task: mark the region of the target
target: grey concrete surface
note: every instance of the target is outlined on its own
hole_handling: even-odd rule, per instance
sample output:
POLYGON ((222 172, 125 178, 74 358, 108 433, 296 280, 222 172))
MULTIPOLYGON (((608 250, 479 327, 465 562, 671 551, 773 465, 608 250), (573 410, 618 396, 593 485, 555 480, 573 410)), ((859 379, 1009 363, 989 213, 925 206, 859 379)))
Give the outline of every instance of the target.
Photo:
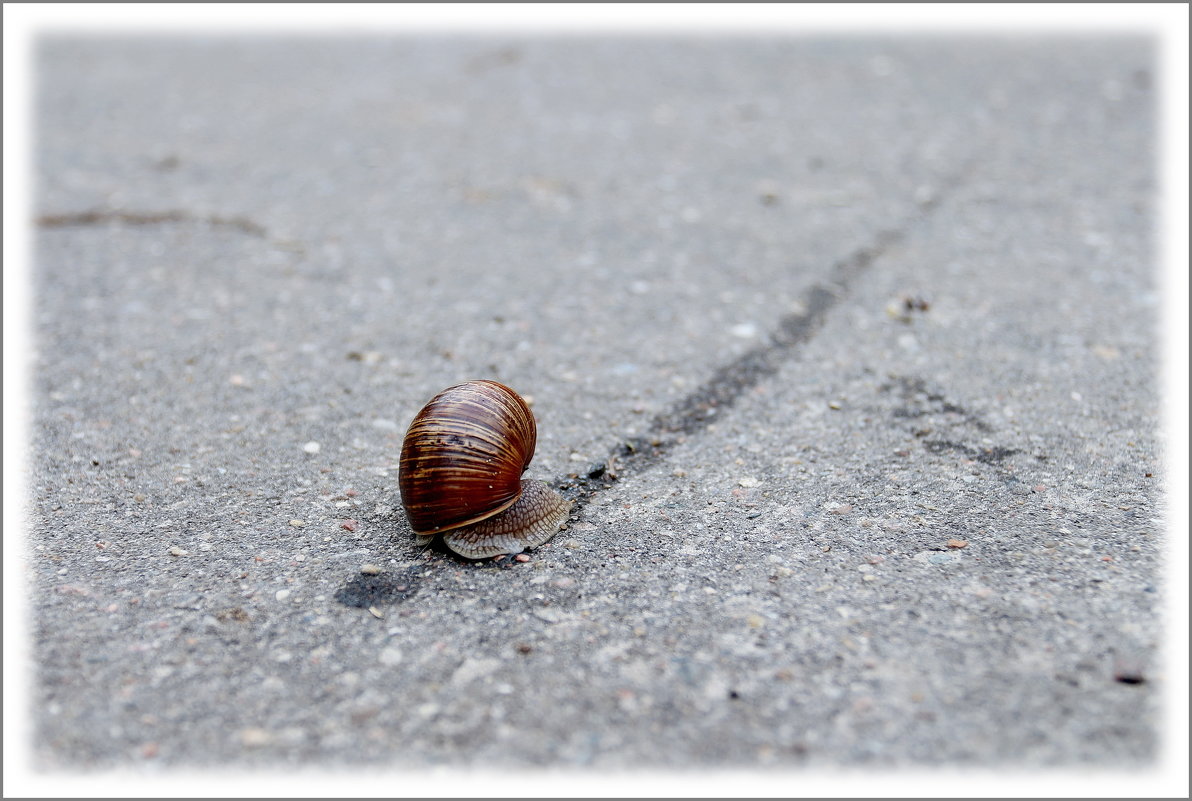
POLYGON ((1157 757, 1166 677, 1162 648, 1163 453, 1158 432, 1154 45, 1143 37, 1045 38, 445 37, 334 39, 48 37, 36 50, 35 392, 29 585, 37 680, 31 707, 35 755, 43 768, 299 766, 654 767, 1148 767, 1157 757), (528 475, 564 484, 582 496, 569 528, 523 561, 470 563, 415 547, 395 490, 401 435, 415 411, 440 388, 473 377, 495 377, 531 397, 539 420, 538 453, 528 475))

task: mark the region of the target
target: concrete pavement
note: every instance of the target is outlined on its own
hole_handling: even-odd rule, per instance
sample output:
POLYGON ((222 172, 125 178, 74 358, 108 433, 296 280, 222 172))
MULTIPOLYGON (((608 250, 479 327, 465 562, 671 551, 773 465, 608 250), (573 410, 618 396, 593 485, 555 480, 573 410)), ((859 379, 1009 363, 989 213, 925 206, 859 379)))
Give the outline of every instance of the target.
POLYGON ((38 49, 32 592, 36 756, 43 767, 748 767, 1146 767, 1154 764, 1167 672, 1162 654, 1163 455, 1158 431, 1154 48, 1145 38, 789 38, 50 38, 38 49), (415 548, 396 493, 397 452, 408 420, 439 388, 470 377, 495 377, 531 397, 539 422, 538 453, 529 471, 582 497, 570 527, 524 562, 470 563, 415 548))

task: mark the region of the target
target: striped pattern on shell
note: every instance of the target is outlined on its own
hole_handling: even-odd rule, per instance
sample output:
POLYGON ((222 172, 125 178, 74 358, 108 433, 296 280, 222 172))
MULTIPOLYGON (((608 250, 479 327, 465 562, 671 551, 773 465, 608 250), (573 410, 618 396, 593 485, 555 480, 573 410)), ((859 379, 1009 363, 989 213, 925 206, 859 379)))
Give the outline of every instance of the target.
POLYGON ((399 489, 411 526, 417 534, 428 535, 463 526, 491 517, 515 503, 521 490, 521 476, 533 457, 536 441, 536 427, 533 414, 522 398, 510 388, 491 380, 476 380, 450 387, 432 398, 414 418, 404 439, 399 468, 399 489))

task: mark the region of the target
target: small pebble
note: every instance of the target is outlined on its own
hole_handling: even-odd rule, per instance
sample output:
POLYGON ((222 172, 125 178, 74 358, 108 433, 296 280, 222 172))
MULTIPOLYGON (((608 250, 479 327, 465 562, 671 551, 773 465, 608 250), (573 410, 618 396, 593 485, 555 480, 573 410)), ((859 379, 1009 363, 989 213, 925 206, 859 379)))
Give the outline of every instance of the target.
POLYGON ((1129 658, 1119 658, 1115 666, 1114 675, 1114 679, 1120 683, 1136 685, 1144 683, 1146 681, 1141 663, 1135 659, 1129 658))
POLYGON ((183 556, 188 555, 188 551, 185 550, 180 547, 175 545, 169 548, 169 554, 173 556, 183 556))
POLYGON ((245 747, 260 747, 269 744, 273 739, 273 735, 269 732, 260 728, 253 727, 241 730, 240 735, 241 744, 245 747))
POLYGON ((358 524, 356 520, 352 519, 349 519, 341 521, 340 526, 344 529, 350 532, 356 531, 358 524))
POLYGON ((381 573, 381 568, 374 564, 365 564, 360 568, 360 572, 365 575, 377 575, 381 573))
POLYGON ((523 553, 519 553, 514 557, 516 561, 522 563, 529 562, 531 557, 528 555, 523 553))
POLYGON ((304 521, 299 519, 293 519, 288 522, 289 526, 298 528, 302 527, 306 525, 304 521))
POLYGON ((842 515, 846 514, 852 511, 853 507, 851 504, 840 504, 833 508, 831 511, 833 514, 842 515))
POLYGON ((960 549, 964 548, 968 545, 968 541, 957 539, 949 539, 946 544, 948 548, 960 549))
POLYGON ((309 454, 316 454, 320 452, 321 448, 321 444, 315 441, 309 441, 301 447, 303 451, 309 454))
POLYGON ((742 487, 749 488, 759 487, 761 483, 758 479, 751 477, 744 477, 738 480, 738 484, 742 487))
POLYGON ((376 606, 370 606, 368 610, 374 617, 379 619, 383 619, 384 615, 376 606))
POLYGON ((276 600, 281 601, 287 600, 291 594, 291 590, 287 589, 284 589, 276 591, 275 596, 276 600))

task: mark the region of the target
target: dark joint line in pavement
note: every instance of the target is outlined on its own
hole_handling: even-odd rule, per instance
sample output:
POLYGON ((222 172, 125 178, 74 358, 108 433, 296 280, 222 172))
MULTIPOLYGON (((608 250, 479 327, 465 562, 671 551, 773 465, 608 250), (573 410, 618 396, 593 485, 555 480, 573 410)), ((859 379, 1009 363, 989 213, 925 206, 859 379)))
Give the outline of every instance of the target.
POLYGON ((186 211, 174 210, 155 212, 130 212, 106 210, 89 210, 84 212, 42 215, 36 218, 36 226, 51 229, 121 224, 137 226, 179 223, 201 223, 216 227, 228 227, 256 237, 265 238, 269 235, 263 226, 243 216, 224 217, 217 215, 200 216, 186 211))
POLYGON ((833 265, 825 282, 814 284, 805 291, 798 310, 783 317, 766 341, 716 370, 707 381, 652 420, 649 435, 620 442, 603 461, 591 465, 585 474, 571 474, 552 482, 563 494, 575 500, 571 516, 576 518, 590 497, 612 485, 618 479, 649 469, 661 461, 672 447, 705 430, 749 390, 776 373, 792 356, 797 347, 811 340, 833 308, 849 295, 854 282, 893 246, 905 239, 909 231, 940 207, 943 199, 960 185, 972 166, 974 160, 968 159, 919 205, 916 212, 898 228, 880 230, 872 242, 853 251, 833 265))

